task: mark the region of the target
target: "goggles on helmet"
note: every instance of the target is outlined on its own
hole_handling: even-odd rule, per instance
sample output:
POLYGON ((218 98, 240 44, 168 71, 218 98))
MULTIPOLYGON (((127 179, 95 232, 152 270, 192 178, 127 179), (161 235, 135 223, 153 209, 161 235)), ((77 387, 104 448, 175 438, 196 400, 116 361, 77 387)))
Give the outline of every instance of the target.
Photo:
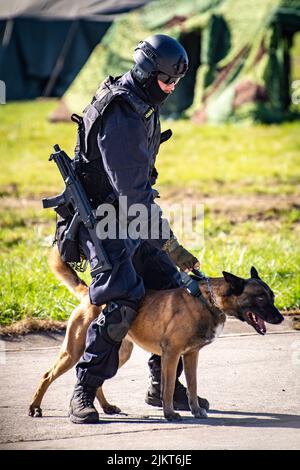
POLYGON ((173 77, 166 74, 162 72, 158 72, 157 76, 158 80, 162 81, 164 83, 169 85, 170 84, 177 84, 182 77, 173 77))

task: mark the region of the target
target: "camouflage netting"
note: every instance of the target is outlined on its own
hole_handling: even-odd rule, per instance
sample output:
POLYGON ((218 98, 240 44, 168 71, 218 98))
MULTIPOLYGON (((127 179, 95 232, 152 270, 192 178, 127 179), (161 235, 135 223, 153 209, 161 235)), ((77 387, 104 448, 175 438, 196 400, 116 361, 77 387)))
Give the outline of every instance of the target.
POLYGON ((290 76, 290 51, 295 33, 300 30, 300 0, 198 0, 158 0, 150 3, 145 7, 124 16, 113 24, 93 53, 63 98, 64 112, 81 112, 93 95, 100 82, 108 75, 118 76, 131 68, 133 49, 140 40, 153 33, 165 33, 177 38, 187 50, 190 60, 190 66, 186 78, 179 83, 175 92, 167 101, 162 112, 167 116, 178 117, 184 113, 197 122, 224 122, 230 120, 248 119, 269 122, 280 121, 290 115, 290 95, 291 91, 290 76))

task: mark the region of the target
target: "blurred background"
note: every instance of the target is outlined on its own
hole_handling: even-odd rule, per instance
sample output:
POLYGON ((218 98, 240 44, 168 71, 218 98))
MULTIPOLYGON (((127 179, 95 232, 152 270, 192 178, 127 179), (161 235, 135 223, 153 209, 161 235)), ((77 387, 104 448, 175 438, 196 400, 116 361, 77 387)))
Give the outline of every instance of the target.
POLYGON ((118 76, 131 68, 133 49, 139 41, 152 34, 163 33, 177 38, 187 50, 190 61, 189 71, 162 109, 162 129, 172 128, 174 137, 161 148, 157 163, 162 208, 166 209, 174 202, 204 203, 204 243, 193 250, 200 257, 202 269, 207 275, 220 276, 223 269, 248 278, 252 264, 275 291, 277 307, 293 317, 295 327, 299 326, 300 293, 300 36, 300 0, 102 0, 72 0, 3 0, 0 5, 0 273, 0 332, 41 328, 45 325, 59 328, 77 302, 54 278, 47 267, 47 254, 54 236, 55 216, 53 211, 42 209, 41 198, 59 193, 63 188, 57 169, 47 160, 56 142, 72 156, 76 138, 76 127, 69 119, 73 112, 81 113, 106 75, 118 76))

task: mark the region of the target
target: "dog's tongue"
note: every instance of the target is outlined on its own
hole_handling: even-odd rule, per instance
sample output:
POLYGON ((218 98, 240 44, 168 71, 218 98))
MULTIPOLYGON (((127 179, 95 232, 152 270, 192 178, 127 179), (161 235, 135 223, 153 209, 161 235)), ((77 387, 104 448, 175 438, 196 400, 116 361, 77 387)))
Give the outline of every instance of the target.
POLYGON ((259 329, 261 334, 265 334, 266 333, 266 329, 265 322, 260 318, 256 316, 257 326, 258 324, 259 329))
POLYGON ((259 334, 263 335, 266 333, 266 329, 265 322, 259 317, 253 313, 252 312, 248 312, 247 316, 250 324, 252 325, 259 334))

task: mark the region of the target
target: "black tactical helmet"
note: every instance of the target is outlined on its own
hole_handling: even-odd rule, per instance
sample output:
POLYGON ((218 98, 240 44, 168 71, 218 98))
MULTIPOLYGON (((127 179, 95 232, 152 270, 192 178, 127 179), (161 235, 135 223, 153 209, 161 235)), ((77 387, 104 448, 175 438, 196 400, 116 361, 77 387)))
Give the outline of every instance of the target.
POLYGON ((176 83, 184 76, 188 68, 188 57, 186 52, 182 45, 175 39, 166 35, 158 34, 149 37, 139 43, 134 52, 134 59, 135 65, 132 71, 133 75, 140 83, 145 84, 151 76, 156 75, 158 79, 167 84, 176 83))

